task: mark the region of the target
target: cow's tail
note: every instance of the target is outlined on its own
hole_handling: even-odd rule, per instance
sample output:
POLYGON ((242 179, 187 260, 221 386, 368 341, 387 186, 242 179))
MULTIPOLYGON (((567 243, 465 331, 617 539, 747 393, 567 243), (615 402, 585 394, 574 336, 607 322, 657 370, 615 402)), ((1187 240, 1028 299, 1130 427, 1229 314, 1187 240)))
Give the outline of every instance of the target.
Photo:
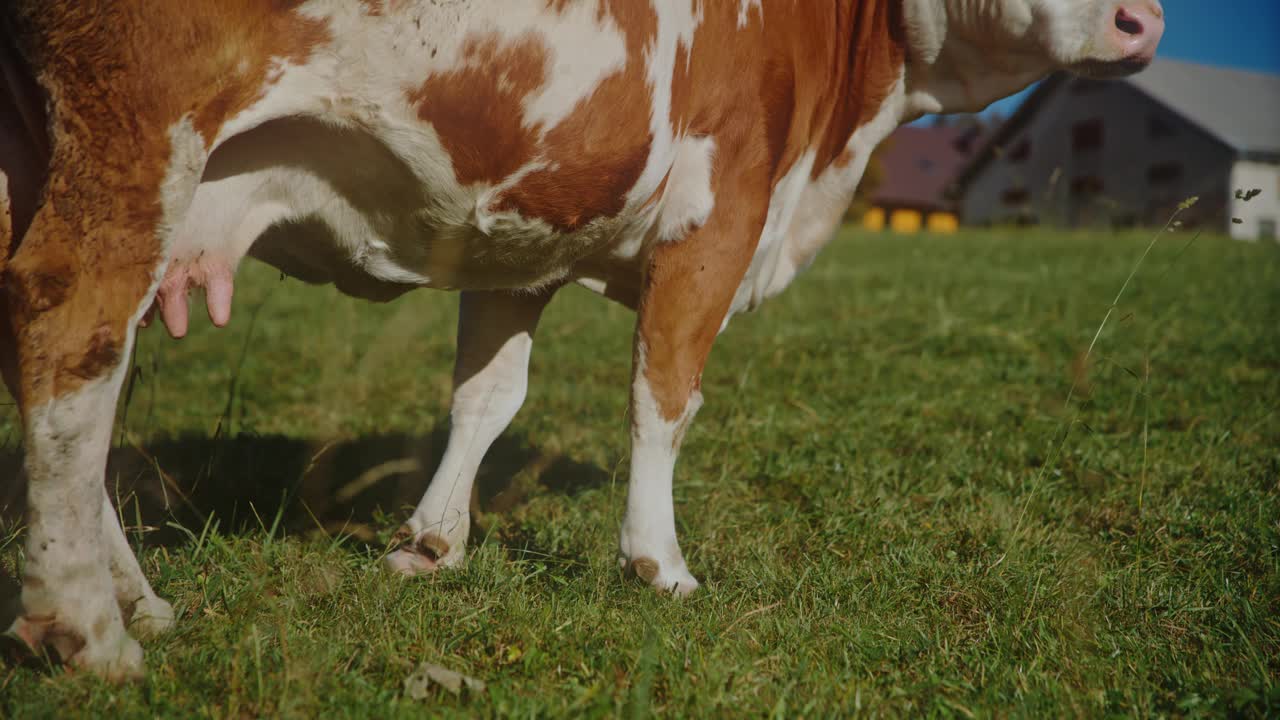
POLYGON ((14 19, 7 10, 8 3, 0 3, 0 134, 0 177, 0 208, 7 217, 0 216, 0 288, 4 282, 4 269, 20 243, 30 222, 47 173, 50 156, 48 128, 48 112, 46 98, 20 49, 14 19))
POLYGON ((50 149, 46 98, 20 48, 15 20, 15 4, 10 0, 0 0, 0 377, 11 395, 21 403, 17 342, 12 323, 8 283, 10 262, 27 232, 43 190, 50 162, 50 149))

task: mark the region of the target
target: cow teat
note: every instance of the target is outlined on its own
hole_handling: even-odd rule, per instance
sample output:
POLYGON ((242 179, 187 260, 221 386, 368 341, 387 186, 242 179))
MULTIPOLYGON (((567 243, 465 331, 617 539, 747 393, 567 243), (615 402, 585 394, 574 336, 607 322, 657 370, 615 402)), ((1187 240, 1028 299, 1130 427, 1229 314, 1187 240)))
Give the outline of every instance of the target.
POLYGON ((229 263, 201 256, 193 260, 183 261, 176 260, 171 263, 159 288, 153 305, 144 318, 143 325, 148 324, 157 307, 164 325, 172 337, 181 338, 186 335, 189 323, 188 295, 192 288, 199 287, 204 289, 208 315, 215 326, 222 327, 229 323, 233 290, 233 269, 229 263))

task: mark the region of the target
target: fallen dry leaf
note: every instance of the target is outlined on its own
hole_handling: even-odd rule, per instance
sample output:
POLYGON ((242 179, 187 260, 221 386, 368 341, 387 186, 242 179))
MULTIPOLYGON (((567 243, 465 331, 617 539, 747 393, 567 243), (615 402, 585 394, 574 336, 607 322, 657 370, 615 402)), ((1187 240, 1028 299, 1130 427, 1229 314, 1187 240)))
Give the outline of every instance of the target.
POLYGON ((423 661, 404 681, 404 692, 406 697, 416 700, 421 700, 427 698, 432 684, 438 685, 454 695, 460 695, 464 688, 471 692, 482 692, 485 688, 485 683, 475 678, 423 661))

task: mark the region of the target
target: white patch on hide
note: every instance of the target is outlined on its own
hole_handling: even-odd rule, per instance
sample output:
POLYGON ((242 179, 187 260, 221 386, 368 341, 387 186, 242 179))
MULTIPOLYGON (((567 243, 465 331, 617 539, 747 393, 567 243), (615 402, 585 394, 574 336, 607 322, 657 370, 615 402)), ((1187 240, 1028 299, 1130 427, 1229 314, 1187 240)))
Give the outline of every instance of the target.
MULTIPOLYGON (((596 2, 576 2, 559 13, 544 10, 527 19, 511 8, 505 8, 500 21, 505 26, 539 33, 549 51, 547 83, 542 90, 526 97, 524 123, 528 128, 540 124, 545 130, 554 127, 596 90, 605 78, 623 69, 628 60, 625 38, 610 14, 601 14, 596 2)), ((535 3, 517 4, 522 12, 526 6, 533 9, 535 3)))
POLYGON ((709 217, 715 205, 715 199, 712 184, 715 156, 715 140, 709 137, 690 137, 679 141, 668 180, 661 199, 657 225, 657 239, 662 242, 682 239, 691 231, 701 227, 709 217))
POLYGON ((737 291, 729 313, 722 321, 722 331, 733 314, 757 307, 764 298, 763 292, 782 254, 785 241, 784 234, 791 221, 795 208, 811 174, 816 156, 814 150, 807 150, 776 185, 771 196, 765 224, 753 255, 752 262, 737 291))
POLYGON ((696 390, 692 392, 680 417, 673 421, 664 418, 649 386, 645 373, 645 351, 641 345, 634 372, 632 399, 632 440, 630 474, 626 511, 620 535, 620 554, 623 562, 646 558, 658 563, 659 573, 652 583, 653 587, 684 596, 697 588, 698 582, 689 572, 676 535, 673 498, 673 479, 675 465, 683 435, 702 403, 701 393, 696 390))
POLYGON ((168 164, 160 188, 161 222, 156 234, 161 242, 163 261, 153 271, 152 285, 133 320, 138 318, 150 305, 156 289, 163 278, 166 265, 180 226, 193 201, 207 157, 203 140, 194 127, 190 112, 168 128, 170 152, 168 164))
POLYGON ((675 63, 679 48, 685 48, 690 59, 695 33, 701 22, 701 7, 695 9, 691 0, 671 0, 656 4, 654 9, 658 19, 656 36, 646 50, 646 76, 651 94, 650 129, 652 136, 650 153, 645 166, 635 186, 628 195, 629 204, 643 203, 652 195, 674 161, 677 148, 676 129, 671 126, 672 85, 675 73, 675 63))

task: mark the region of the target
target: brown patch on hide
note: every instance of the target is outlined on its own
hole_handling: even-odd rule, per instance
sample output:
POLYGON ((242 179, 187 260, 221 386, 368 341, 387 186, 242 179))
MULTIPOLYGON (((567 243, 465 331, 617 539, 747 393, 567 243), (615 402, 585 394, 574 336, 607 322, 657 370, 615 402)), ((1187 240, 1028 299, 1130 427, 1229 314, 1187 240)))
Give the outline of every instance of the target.
MULTIPOLYGON (((495 210, 516 212, 527 218, 540 218, 561 232, 571 232, 596 219, 615 216, 625 208, 627 194, 644 171, 651 147, 650 110, 651 97, 646 78, 645 54, 657 31, 657 17, 647 4, 616 0, 601 3, 600 19, 611 18, 624 34, 626 42, 626 63, 620 70, 604 78, 590 95, 580 101, 564 119, 547 132, 541 143, 541 153, 549 166, 530 173, 495 199, 495 210)), ((565 3, 553 0, 551 8, 562 11, 565 3)))
POLYGON ((700 388, 703 368, 738 287, 749 266, 767 214, 769 192, 767 176, 762 168, 724 166, 717 160, 712 187, 716 198, 732 198, 732 202, 717 202, 707 222, 681 241, 659 244, 652 252, 638 312, 637 349, 643 351, 645 379, 663 418, 670 422, 682 420, 691 395, 700 388))
POLYGON ((92 636, 95 641, 100 642, 104 640, 111 627, 111 618, 105 615, 103 615, 93 622, 91 629, 92 636))
POLYGON ((641 557, 631 561, 629 565, 630 571, 638 578, 646 583, 652 584, 658 576, 660 571, 658 563, 653 559, 646 557, 641 557))
POLYGON ((121 361, 120 352, 124 339, 113 337, 110 326, 104 325, 97 330, 91 337, 88 348, 78 363, 67 370, 71 373, 88 381, 100 377, 114 368, 121 361))
POLYGON ((496 33, 468 38, 463 45, 461 65, 455 69, 428 77, 421 87, 408 95, 409 102, 418 108, 418 117, 433 126, 452 162, 458 182, 465 185, 481 182, 498 183, 534 158, 537 151, 538 129, 525 127, 523 120, 523 104, 526 97, 544 86, 547 70, 547 51, 532 33, 504 46, 496 33))
MULTIPOLYGON (((768 168, 776 184, 808 149, 816 152, 812 176, 816 178, 842 154, 854 131, 876 115, 901 73, 906 59, 900 0, 837 0, 829 3, 763 3, 763 17, 751 12, 747 26, 739 29, 736 3, 703 4, 704 17, 691 49, 678 49, 672 91, 672 122, 679 130, 698 135, 749 135, 745 151, 751 160, 768 168), (760 129, 744 132, 742 124, 761 125, 760 129)), ((725 152, 725 143, 719 139, 716 147, 725 152)))
POLYGON ((63 303, 71 291, 74 278, 74 259, 67 256, 59 256, 51 253, 36 269, 23 273, 20 265, 7 269, 0 285, 8 288, 16 302, 12 309, 26 319, 47 311, 63 303))
POLYGON ((433 560, 438 561, 445 557, 448 553, 450 549, 449 543, 437 534, 433 533, 425 533, 419 540, 417 544, 419 553, 433 560))
MULTIPOLYGON (((241 0, 250 8, 239 21, 215 29, 223 35, 214 48, 220 61, 204 68, 208 72, 212 97, 198 100, 194 126, 208 144, 213 141, 222 124, 264 97, 279 76, 273 72, 273 66, 285 62, 301 65, 309 59, 315 48, 332 40, 325 22, 289 12, 251 11, 255 6, 254 0, 241 0)), ((272 3, 255 3, 259 7, 275 5, 286 11, 301 3, 277 0, 272 3)))
POLYGON ((818 153, 812 176, 816 178, 843 154, 854 131, 874 118, 902 75, 906 57, 906 42, 901 0, 871 0, 866 2, 840 3, 837 10, 840 26, 851 28, 850 34, 837 52, 847 60, 840 66, 843 71, 834 85, 838 90, 833 100, 834 110, 817 147, 818 153))

